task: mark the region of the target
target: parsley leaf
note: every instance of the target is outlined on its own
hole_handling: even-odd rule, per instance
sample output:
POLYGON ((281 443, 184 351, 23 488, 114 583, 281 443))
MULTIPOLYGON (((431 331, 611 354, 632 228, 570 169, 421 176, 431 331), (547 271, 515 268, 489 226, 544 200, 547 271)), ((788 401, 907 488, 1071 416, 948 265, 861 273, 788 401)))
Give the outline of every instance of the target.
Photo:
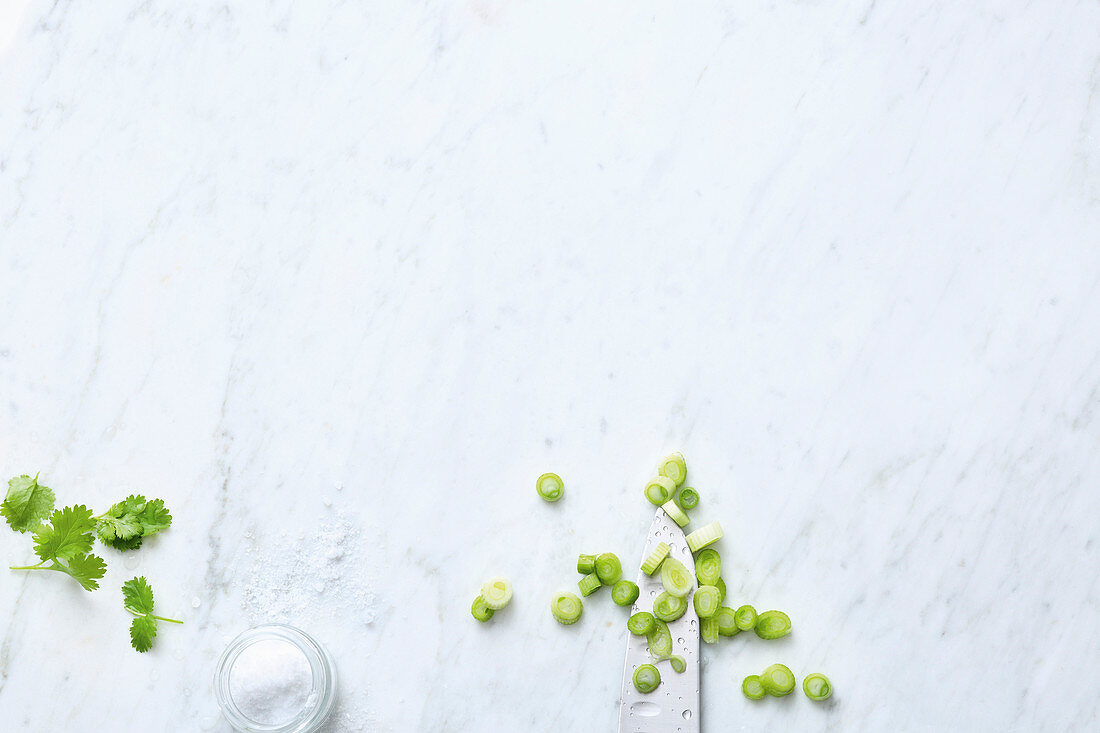
POLYGON ((10 479, 8 483, 8 491, 0 507, 0 512, 14 531, 22 533, 35 528, 49 515, 54 506, 55 496, 52 490, 38 483, 36 475, 33 479, 26 474, 10 479))
POLYGON ((17 570, 52 570, 66 573, 78 581, 85 590, 94 590, 98 588, 98 580, 104 576, 106 567, 103 559, 91 554, 95 521, 90 511, 83 504, 52 511, 49 526, 40 525, 33 535, 35 552, 41 560, 37 565, 10 567, 17 570))
POLYGON ((151 588, 144 577, 136 577, 123 584, 122 589, 125 609, 136 617, 131 622, 130 634, 132 646, 139 652, 144 652, 149 650, 156 635, 158 620, 175 623, 182 623, 182 621, 157 616, 153 614, 154 605, 153 592, 151 588))
POLYGON ((96 518, 96 534, 103 543, 122 551, 136 549, 141 546, 143 539, 170 526, 172 518, 162 499, 147 500, 141 495, 132 495, 117 503, 96 518))

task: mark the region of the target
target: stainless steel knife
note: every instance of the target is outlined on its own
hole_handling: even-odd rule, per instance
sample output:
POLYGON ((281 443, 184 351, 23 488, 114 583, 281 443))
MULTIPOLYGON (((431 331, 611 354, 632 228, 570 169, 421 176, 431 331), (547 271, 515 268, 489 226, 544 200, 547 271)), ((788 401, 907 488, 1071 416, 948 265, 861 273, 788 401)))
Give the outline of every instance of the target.
MULTIPOLYGON (((683 657, 687 665, 684 673, 676 673, 667 661, 657 662, 649 652, 646 637, 628 634, 620 708, 619 733, 700 733, 699 621, 689 597, 688 610, 681 618, 668 624, 673 641, 673 654, 683 657), (635 668, 646 663, 654 664, 660 672, 662 682, 652 693, 642 694, 635 689, 632 678, 635 668)), ((662 540, 670 546, 670 556, 678 559, 693 571, 694 565, 683 531, 662 509, 658 508, 646 541, 639 567, 662 540)), ((662 589, 658 571, 651 577, 639 570, 637 582, 640 592, 631 612, 651 611, 654 600, 662 589)))

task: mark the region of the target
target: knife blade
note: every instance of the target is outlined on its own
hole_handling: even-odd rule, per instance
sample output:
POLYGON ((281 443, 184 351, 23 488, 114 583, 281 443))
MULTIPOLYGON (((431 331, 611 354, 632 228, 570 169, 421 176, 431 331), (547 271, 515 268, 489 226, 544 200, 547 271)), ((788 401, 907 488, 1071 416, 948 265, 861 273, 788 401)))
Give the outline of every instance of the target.
MULTIPOLYGON (((649 652, 646 637, 628 634, 627 647, 620 704, 619 733, 700 733, 699 622, 689 595, 688 609, 681 618, 668 624, 673 641, 673 654, 684 658, 687 667, 683 673, 676 673, 667 662, 658 663, 649 652), (645 663, 655 664, 660 672, 661 682, 657 689, 647 694, 640 694, 633 685, 633 670, 645 663)), ((670 557, 676 558, 693 570, 694 564, 683 531, 662 509, 658 508, 646 541, 639 567, 662 540, 670 546, 670 557)), ((663 590, 658 571, 651 577, 639 570, 637 583, 640 593, 630 613, 651 611, 655 597, 663 590)))

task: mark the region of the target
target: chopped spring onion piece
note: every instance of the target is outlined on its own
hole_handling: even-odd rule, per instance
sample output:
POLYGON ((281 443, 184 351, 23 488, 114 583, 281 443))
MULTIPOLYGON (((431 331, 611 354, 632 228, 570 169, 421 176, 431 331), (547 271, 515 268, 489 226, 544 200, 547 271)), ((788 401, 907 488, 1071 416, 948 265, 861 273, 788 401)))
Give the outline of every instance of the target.
POLYGON ((676 497, 676 501, 683 510, 688 511, 698 506, 699 498, 698 492, 694 488, 688 487, 681 488, 676 497))
POLYGON ((669 658, 670 666, 678 673, 683 673, 686 669, 686 662, 682 656, 675 655, 669 658))
POLYGON ((670 552, 670 546, 664 542, 660 542, 654 550, 642 564, 641 569, 644 573, 651 576, 668 556, 670 552))
POLYGON ((671 656, 673 648, 672 637, 669 629, 667 623, 658 619, 654 619, 654 629, 647 636, 647 640, 650 653, 659 659, 663 659, 671 656))
POLYGON ((647 694, 654 691, 659 685, 661 680, 659 670, 651 664, 643 664, 634 671, 633 678, 633 683, 635 687, 640 693, 647 694))
POLYGON ((577 570, 580 574, 585 575, 592 573, 595 569, 596 555, 580 554, 578 557, 577 566, 577 570))
POLYGON ((791 670, 783 664, 773 664, 766 668, 760 675, 764 689, 770 694, 777 697, 785 696, 791 693, 795 686, 795 678, 791 670))
POLYGON ((719 591, 716 587, 707 585, 697 589, 693 597, 693 602, 696 613, 702 619, 706 619, 715 615, 720 605, 719 591))
POLYGON ((721 559, 719 553, 713 549, 704 549, 698 553, 695 559, 695 572, 699 585, 715 586, 720 578, 721 572, 721 559))
POLYGON ((754 607, 750 605, 743 605, 736 610, 735 615, 735 621, 738 629, 744 631, 752 629, 756 626, 757 620, 757 613, 754 607))
POLYGON ((742 685, 742 690, 745 696, 750 699, 757 700, 761 699, 767 694, 760 676, 756 675, 750 675, 744 678, 742 685))
POLYGON ((660 475, 673 481, 675 487, 679 487, 683 484, 686 477, 686 463, 682 454, 678 452, 669 455, 664 458, 659 466, 658 471, 660 475))
POLYGON ((564 490, 564 485, 562 479, 557 475, 553 473, 543 473, 536 481, 536 490, 540 497, 549 502, 556 502, 563 496, 564 490))
POLYGON ((473 601, 471 608, 471 612, 474 618, 481 622, 485 622, 492 618, 494 614, 494 610, 487 605, 484 598, 479 594, 473 601))
POLYGON ((720 636, 716 619, 713 617, 702 619, 700 622, 700 636, 704 643, 716 643, 720 636))
POLYGON ((760 638, 772 640, 780 638, 790 633, 792 627, 790 619, 783 611, 771 610, 759 614, 755 626, 755 632, 760 638))
POLYGON ((666 591, 662 591, 657 597, 654 602, 653 609, 653 615, 662 621, 669 622, 679 619, 686 612, 688 605, 686 597, 680 597, 673 595, 666 591))
POLYGON ((642 611, 632 615, 628 620, 627 626, 631 634, 641 636, 650 634, 655 628, 655 618, 650 612, 642 611))
POLYGON ((679 507, 675 502, 670 500, 662 504, 662 508, 668 515, 678 526, 683 527, 689 523, 689 518, 679 507))
POLYGON ((660 573, 661 582, 665 590, 671 594, 680 597, 686 596, 694 586, 694 579, 691 573, 683 563, 676 559, 669 557, 661 564, 660 573))
POLYGON ((631 581, 627 580, 620 580, 613 585, 611 595, 615 604, 621 606, 629 606, 635 602, 639 595, 639 589, 637 585, 631 581))
POLYGON ((831 683, 825 675, 820 673, 813 673, 805 677, 802 685, 804 693, 812 700, 819 701, 825 700, 831 696, 831 683))
POLYGON ((600 588, 602 585, 596 573, 590 573, 577 582, 582 595, 586 597, 590 595, 600 588))
POLYGON ((508 605, 512 597, 513 592, 512 587, 509 581, 503 577, 499 576, 495 576, 484 583, 481 590, 481 595, 488 607, 495 611, 503 608, 508 605))
POLYGON ((712 544, 722 538, 723 532, 720 523, 716 521, 688 534, 686 538, 690 551, 694 553, 712 544))
POLYGON ((719 578, 715 586, 718 590, 720 595, 720 602, 725 600, 726 594, 726 585, 723 579, 719 578))
POLYGON ((552 614, 557 621, 564 625, 570 625, 576 622, 581 616, 583 609, 583 603, 575 594, 568 592, 559 592, 552 597, 551 604, 551 610, 552 614))
POLYGON ((736 624, 736 615, 734 609, 724 606, 719 608, 714 617, 718 624, 719 634, 727 637, 737 635, 740 631, 736 624))
POLYGON ((605 585, 612 585, 616 582, 621 579, 622 575, 621 563, 618 557, 612 553, 602 553, 597 558, 595 564, 595 571, 601 583, 605 585))
POLYGON ((669 500, 675 487, 675 485, 673 481, 663 476, 656 476, 647 483, 644 490, 645 497, 653 504, 659 506, 669 500))

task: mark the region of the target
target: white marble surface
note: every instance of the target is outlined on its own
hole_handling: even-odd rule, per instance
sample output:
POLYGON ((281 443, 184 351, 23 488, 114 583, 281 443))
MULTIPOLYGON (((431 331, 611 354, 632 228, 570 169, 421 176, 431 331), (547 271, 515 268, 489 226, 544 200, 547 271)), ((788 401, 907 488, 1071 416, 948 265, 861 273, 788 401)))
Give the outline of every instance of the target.
MULTIPOLYGON (((7 574, 0 583, 0 702, 5 730, 223 730, 209 680, 224 642, 250 624, 283 617, 330 645, 343 675, 339 710, 328 731, 613 731, 616 719, 626 616, 605 597, 589 602, 582 624, 560 628, 546 610, 550 592, 572 584, 577 552, 612 549, 634 564, 651 514, 639 490, 662 452, 682 448, 703 499, 698 517, 721 519, 731 599, 789 611, 796 633, 776 644, 740 637, 705 652, 703 730, 1089 730, 1100 716, 1100 490, 1100 6, 1094 2, 1009 2, 423 3, 8 0, 0 14, 0 465, 7 475, 35 471, 67 501, 103 506, 136 489, 166 498, 177 522, 129 563, 113 553, 103 589, 87 595, 63 578, 7 574), (129 651, 118 585, 135 572, 150 577, 162 609, 185 617, 146 656, 129 651), (775 661, 833 677, 835 702, 743 699, 739 679, 775 661), (515 604, 485 627, 472 622, 467 606, 483 578, 501 572, 515 580, 515 604), (546 469, 566 478, 568 498, 551 507, 534 499, 533 478, 546 469), (327 558, 334 537, 345 539, 342 557, 327 558)), ((8 563, 29 559, 29 540, 0 530, 0 552, 8 563)))

